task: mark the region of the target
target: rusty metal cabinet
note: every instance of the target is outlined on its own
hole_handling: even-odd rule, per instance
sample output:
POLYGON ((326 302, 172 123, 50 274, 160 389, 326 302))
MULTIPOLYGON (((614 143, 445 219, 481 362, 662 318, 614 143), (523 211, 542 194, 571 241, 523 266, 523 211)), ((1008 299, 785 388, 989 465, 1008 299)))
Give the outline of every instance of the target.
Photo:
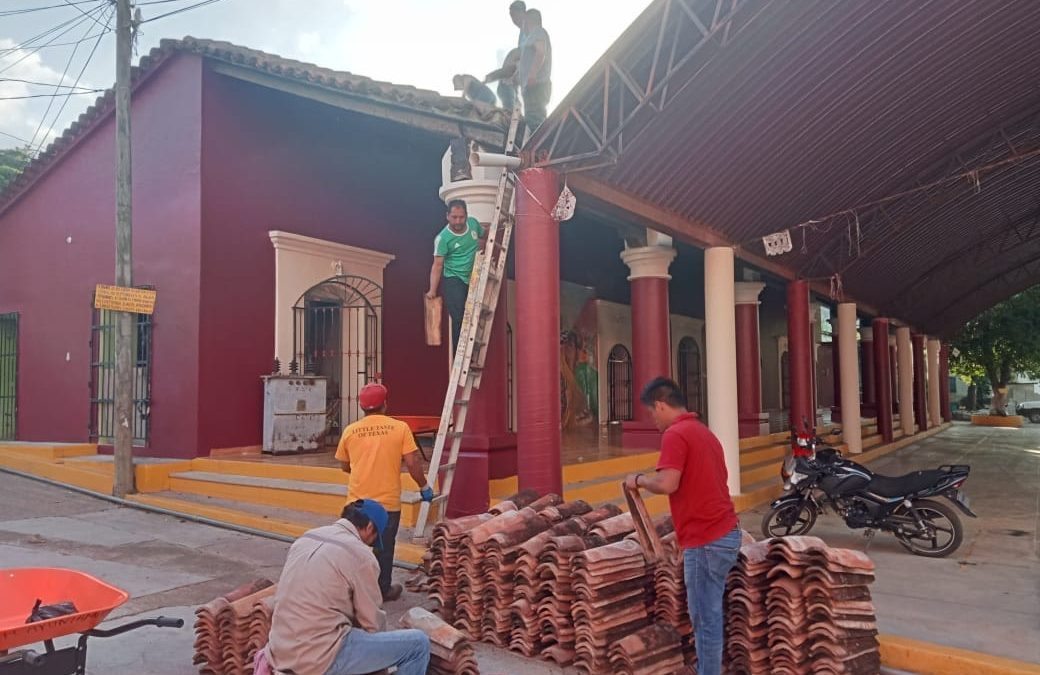
POLYGON ((295 453, 318 450, 325 436, 326 422, 326 400, 327 378, 320 376, 286 375, 269 375, 263 377, 264 395, 263 452, 275 454, 295 453))

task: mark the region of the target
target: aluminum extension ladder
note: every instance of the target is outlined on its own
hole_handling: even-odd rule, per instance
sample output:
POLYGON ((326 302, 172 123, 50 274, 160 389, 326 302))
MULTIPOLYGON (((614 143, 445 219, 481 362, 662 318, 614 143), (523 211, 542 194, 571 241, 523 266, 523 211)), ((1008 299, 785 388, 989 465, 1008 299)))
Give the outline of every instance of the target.
MULTIPOLYGON (((427 485, 434 486, 436 477, 443 472, 439 492, 432 502, 422 502, 414 530, 414 539, 424 539, 432 507, 437 506, 446 509, 452 487, 470 402, 474 391, 480 387, 493 322, 506 272, 506 264, 514 222, 514 197, 516 178, 509 168, 502 168, 494 210, 488 229, 484 251, 477 254, 471 279, 460 333, 427 477, 427 485), (446 444, 449 448, 447 463, 441 463, 446 444)), ((519 104, 512 113, 504 153, 512 156, 516 150, 515 142, 521 116, 519 104)))

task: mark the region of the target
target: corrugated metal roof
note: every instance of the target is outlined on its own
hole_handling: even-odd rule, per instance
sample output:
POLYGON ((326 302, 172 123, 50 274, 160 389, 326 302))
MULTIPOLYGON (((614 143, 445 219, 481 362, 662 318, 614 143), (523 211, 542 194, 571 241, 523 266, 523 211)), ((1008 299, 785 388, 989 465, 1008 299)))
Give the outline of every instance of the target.
MULTIPOLYGON (((595 179, 718 231, 750 252, 763 253, 759 237, 829 214, 836 213, 979 167, 1040 149, 1040 2, 952 0, 883 1, 747 0, 731 35, 714 34, 668 85, 675 92, 666 107, 639 121, 640 129, 626 131, 626 143, 616 162, 590 171, 595 179)), ((847 294, 928 332, 947 335, 984 308, 1040 280, 1040 155, 981 172, 978 188, 966 178, 795 231, 795 251, 775 260, 801 275, 813 279, 840 273, 847 294), (858 216, 861 240, 848 240, 858 216)), ((602 69, 614 61, 637 80, 649 70, 660 24, 651 19, 655 12, 681 10, 677 0, 658 0, 619 40, 557 110, 540 133, 544 148, 572 104, 590 120, 600 121, 604 99, 602 69)), ((720 9, 714 0, 684 0, 707 28, 720 9)), ((573 126, 559 139, 556 156, 582 149, 573 126)))
MULTIPOLYGON (((475 104, 458 97, 447 97, 433 91, 379 81, 347 72, 333 70, 225 42, 186 37, 179 40, 167 39, 140 60, 140 65, 132 70, 132 79, 135 85, 156 69, 171 56, 177 53, 195 53, 211 60, 233 65, 300 83, 307 86, 349 95, 361 99, 415 112, 413 119, 420 120, 425 116, 454 122, 458 128, 493 130, 498 135, 508 126, 509 119, 506 111, 481 104, 475 104)), ((26 167, 25 171, 0 194, 0 213, 29 187, 59 157, 70 148, 90 129, 114 110, 114 91, 109 89, 105 93, 26 167)))

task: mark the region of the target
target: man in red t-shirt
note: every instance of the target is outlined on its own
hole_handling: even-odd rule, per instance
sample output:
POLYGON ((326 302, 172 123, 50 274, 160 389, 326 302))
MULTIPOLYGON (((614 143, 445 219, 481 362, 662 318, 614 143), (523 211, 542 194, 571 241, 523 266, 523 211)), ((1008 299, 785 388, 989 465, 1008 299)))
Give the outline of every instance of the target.
POLYGON ((661 451, 656 472, 652 474, 632 474, 626 480, 626 486, 645 489, 655 494, 667 494, 678 542, 683 551, 684 569, 688 607, 695 633, 698 675, 717 675, 721 672, 724 635, 723 600, 727 575, 736 562, 741 540, 736 513, 727 486, 727 471, 720 442, 712 432, 687 410, 685 397, 676 383, 663 376, 650 382, 641 394, 641 403, 648 408, 658 429, 662 431, 661 451))

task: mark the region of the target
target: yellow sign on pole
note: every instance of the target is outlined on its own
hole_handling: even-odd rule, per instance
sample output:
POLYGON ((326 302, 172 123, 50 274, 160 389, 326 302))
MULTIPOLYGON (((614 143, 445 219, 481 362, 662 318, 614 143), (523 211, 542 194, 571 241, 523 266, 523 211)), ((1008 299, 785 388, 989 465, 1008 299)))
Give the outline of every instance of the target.
POLYGON ((156 290, 150 290, 99 284, 96 286, 94 308, 100 309, 129 312, 149 315, 153 313, 156 297, 156 290))

